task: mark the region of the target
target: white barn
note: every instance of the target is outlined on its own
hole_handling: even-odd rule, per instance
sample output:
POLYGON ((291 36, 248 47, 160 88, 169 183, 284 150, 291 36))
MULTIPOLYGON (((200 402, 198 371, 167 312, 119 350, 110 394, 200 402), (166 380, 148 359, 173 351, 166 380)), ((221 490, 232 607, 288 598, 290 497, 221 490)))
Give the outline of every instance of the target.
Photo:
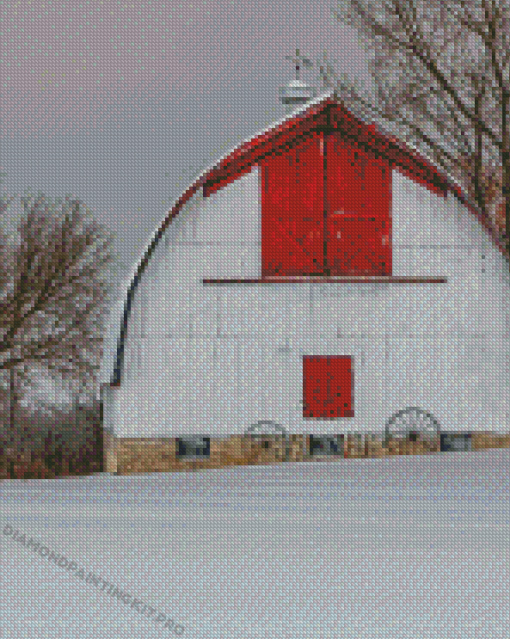
POLYGON ((395 430, 508 432, 510 421, 510 287, 508 263, 497 238, 454 181, 413 150, 354 115, 330 91, 300 106, 280 121, 233 149, 195 180, 166 215, 135 266, 117 310, 106 348, 102 397, 108 471, 156 470, 175 468, 176 459, 205 460, 254 428, 285 432, 293 442, 312 436, 395 430), (159 461, 142 463, 138 443, 147 445, 159 461))

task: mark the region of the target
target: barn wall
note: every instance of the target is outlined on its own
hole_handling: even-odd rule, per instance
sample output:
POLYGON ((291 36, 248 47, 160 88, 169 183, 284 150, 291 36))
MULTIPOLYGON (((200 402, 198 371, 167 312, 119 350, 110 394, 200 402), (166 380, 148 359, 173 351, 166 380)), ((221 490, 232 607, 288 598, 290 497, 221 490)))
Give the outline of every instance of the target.
POLYGON ((133 307, 134 317, 141 318, 141 325, 135 321, 134 334, 149 337, 188 337, 200 334, 209 336, 216 335, 218 327, 217 291, 203 287, 201 280, 207 277, 229 277, 234 273, 242 277, 257 277, 260 273, 260 227, 258 181, 258 171, 255 167, 250 174, 244 176, 228 187, 207 198, 203 198, 201 193, 195 194, 186 204, 181 212, 167 230, 143 278, 143 282, 136 294, 133 307))
POLYGON ((171 340, 165 345, 145 344, 144 365, 137 380, 122 384, 122 411, 116 424, 116 433, 125 436, 176 436, 180 434, 224 435, 244 433, 251 424, 267 418, 283 425, 290 433, 317 434, 383 430, 389 416, 407 406, 418 406, 432 413, 444 430, 506 430, 510 421, 510 373, 505 343, 495 342, 484 350, 460 340, 413 340, 398 338, 372 342, 369 347, 363 340, 310 340, 306 343, 296 344, 287 352, 277 346, 247 341, 214 345, 205 340, 195 340, 192 345, 183 340, 171 340), (352 356, 354 368, 354 401, 355 417, 332 420, 311 420, 302 418, 302 357, 306 354, 346 354, 352 356))
POLYGON ((484 430, 507 431, 510 423, 510 372, 508 366, 508 342, 497 340, 480 345, 480 340, 454 339, 449 338, 437 339, 407 340, 402 338, 394 341, 388 351, 386 369, 388 378, 397 370, 399 382, 388 387, 388 397, 392 397, 394 407, 419 406, 432 413, 438 420, 443 430, 484 430))
MULTIPOLYGON (((392 173, 392 239, 394 248, 413 246, 434 245, 459 245, 458 218, 447 213, 445 205, 446 201, 444 197, 435 194, 425 187, 403 175, 396 168, 392 173)), ((397 262, 393 264, 396 275, 400 266, 397 255, 397 262)))
POLYGON ((507 430, 510 423, 508 375, 508 287, 496 249, 486 241, 482 229, 453 197, 441 198, 395 173, 393 185, 393 253, 394 275, 447 275, 448 284, 293 284, 202 286, 201 278, 260 276, 260 207, 258 174, 257 169, 207 198, 197 192, 164 235, 135 295, 129 327, 122 387, 116 391, 118 416, 114 418, 117 437, 174 437, 180 434, 239 435, 258 420, 275 420, 294 434, 382 431, 391 414, 407 406, 418 406, 434 414, 444 430, 507 430), (302 418, 302 356, 311 354, 350 355, 354 363, 354 417, 331 420, 311 420, 302 418))

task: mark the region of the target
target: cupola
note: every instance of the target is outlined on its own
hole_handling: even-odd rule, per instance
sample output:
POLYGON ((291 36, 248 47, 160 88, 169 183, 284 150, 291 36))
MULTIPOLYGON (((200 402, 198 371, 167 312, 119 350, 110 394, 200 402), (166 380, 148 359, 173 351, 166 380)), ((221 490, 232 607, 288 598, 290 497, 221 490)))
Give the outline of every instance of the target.
POLYGON ((296 75, 295 79, 291 80, 286 86, 280 88, 280 100, 286 107, 287 113, 315 98, 317 94, 316 88, 308 85, 300 80, 299 75, 301 66, 309 68, 314 64, 307 58, 300 56, 299 49, 296 49, 296 56, 286 56, 286 59, 291 60, 295 65, 296 75))

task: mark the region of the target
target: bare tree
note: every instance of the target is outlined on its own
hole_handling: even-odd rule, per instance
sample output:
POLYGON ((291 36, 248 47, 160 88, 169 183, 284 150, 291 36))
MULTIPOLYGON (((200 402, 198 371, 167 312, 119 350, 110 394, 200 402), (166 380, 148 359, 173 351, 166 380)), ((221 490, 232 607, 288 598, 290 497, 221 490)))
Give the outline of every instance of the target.
MULTIPOLYGON (((15 395, 19 401, 25 390, 37 382, 42 373, 65 385, 74 393, 83 393, 85 387, 90 397, 95 396, 100 360, 105 318, 108 308, 110 285, 104 276, 106 267, 113 259, 110 249, 113 239, 110 233, 92 219, 89 212, 80 200, 66 196, 64 203, 59 199, 53 204, 43 195, 21 197, 24 213, 17 225, 17 233, 10 236, 0 230, 0 372, 1 398, 8 396, 5 386, 16 382, 15 395)), ((5 207, 2 221, 6 220, 5 207)))
POLYGON ((344 0, 338 10, 332 10, 337 19, 353 27, 364 36, 365 46, 372 56, 369 65, 375 88, 372 94, 363 94, 345 74, 339 77, 327 60, 321 62, 321 75, 327 77, 347 106, 354 105, 388 125, 393 133, 405 138, 453 177, 470 193, 483 215, 489 216, 490 204, 495 202, 493 190, 497 185, 499 176, 500 200, 497 210, 504 213, 506 236, 501 232, 508 253, 510 245, 510 5, 508 0, 344 0))

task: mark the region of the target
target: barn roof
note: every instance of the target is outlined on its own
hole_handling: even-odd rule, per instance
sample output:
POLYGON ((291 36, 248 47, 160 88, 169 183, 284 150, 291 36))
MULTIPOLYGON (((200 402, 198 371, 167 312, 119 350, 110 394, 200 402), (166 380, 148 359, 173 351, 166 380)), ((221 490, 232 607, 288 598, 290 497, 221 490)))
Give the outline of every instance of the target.
POLYGON ((117 303, 116 307, 120 325, 113 363, 108 372, 108 384, 119 385, 121 380, 124 346, 128 320, 135 291, 142 275, 155 249, 168 226, 179 213, 186 202, 202 187, 205 196, 236 179, 278 148, 290 147, 298 141, 322 131, 340 130, 345 136, 362 142, 389 160, 393 167, 421 182, 441 194, 452 193, 475 215, 499 250, 504 254, 504 247, 487 219, 482 216, 475 203, 467 197, 456 180, 437 169, 432 161, 410 144, 404 143, 386 131, 381 123, 374 124, 373 118, 359 112, 355 113, 352 107, 346 108, 333 89, 330 89, 265 128, 258 133, 239 143, 199 174, 185 190, 166 214, 137 261, 125 284, 126 293, 122 303, 117 303))

